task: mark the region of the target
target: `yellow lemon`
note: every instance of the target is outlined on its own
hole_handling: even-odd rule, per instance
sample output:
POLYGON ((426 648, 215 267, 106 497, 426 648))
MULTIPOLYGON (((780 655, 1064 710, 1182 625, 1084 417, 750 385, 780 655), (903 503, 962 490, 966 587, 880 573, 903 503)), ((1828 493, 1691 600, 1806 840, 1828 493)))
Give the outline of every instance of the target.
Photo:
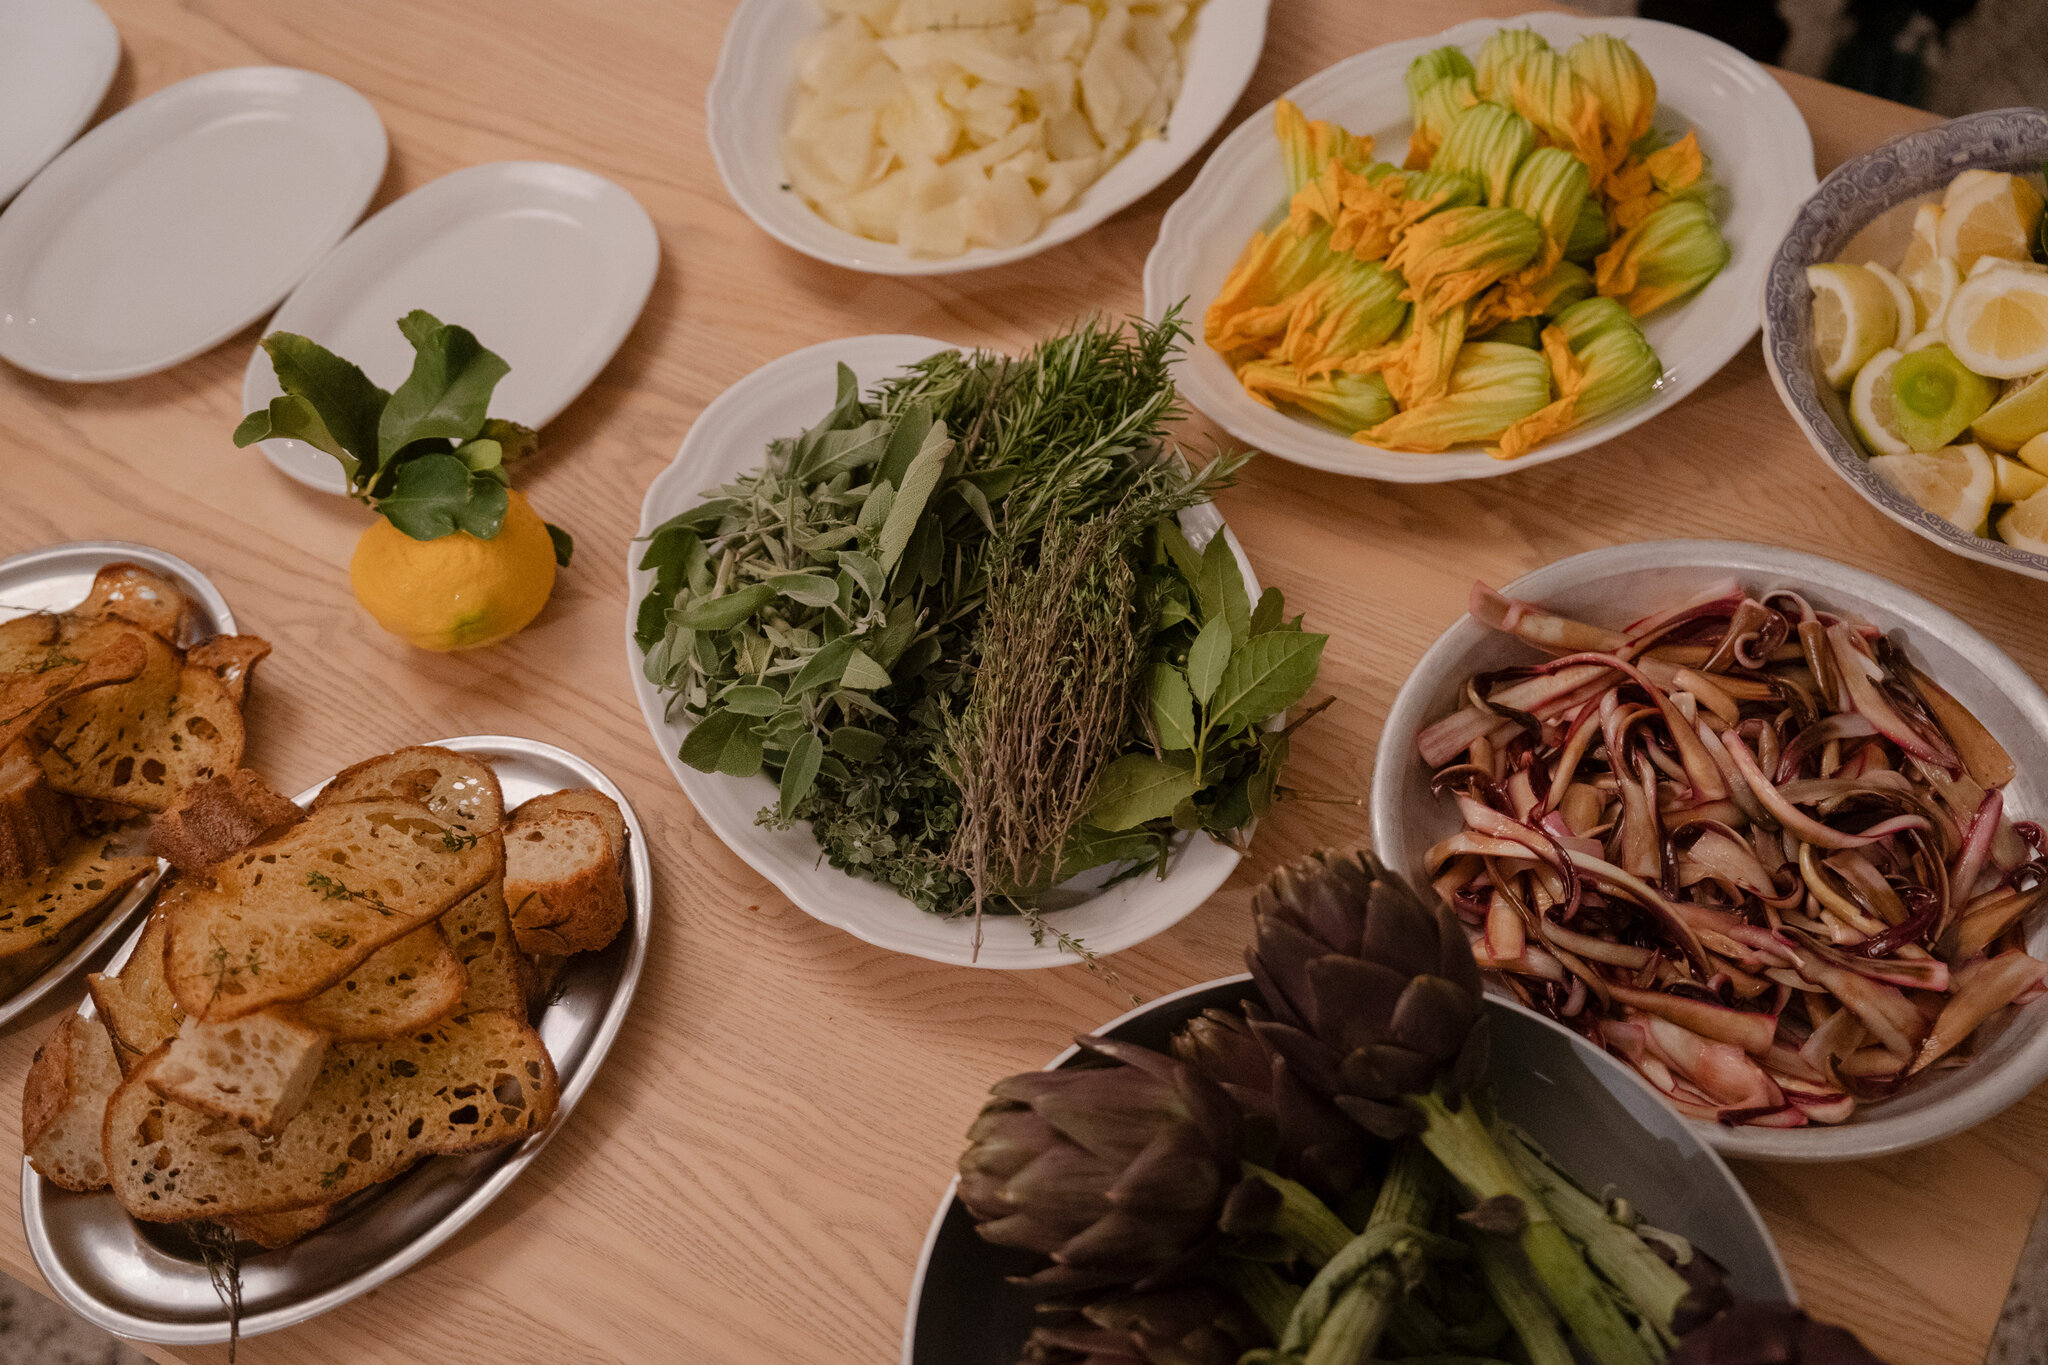
POLYGON ((1947 187, 1937 232, 1940 254, 1954 260, 1965 276, 1980 256, 1989 254, 2023 262, 2031 257, 2031 242, 2043 215, 2043 196, 2025 179, 2008 173, 1974 169, 1961 172, 1947 187))
POLYGON ((2048 476, 2016 460, 1994 455, 1995 475, 1994 502, 2018 502, 2030 497, 2044 487, 2048 487, 2048 476))
POLYGON ((1852 424, 1870 452, 1876 455, 1902 455, 1911 452, 1911 446, 1898 428, 1893 403, 1892 368, 1901 357, 1900 351, 1888 348, 1877 353, 1859 371, 1852 386, 1849 407, 1852 424))
POLYGON ((511 491, 499 535, 487 541, 459 531, 428 541, 413 540, 381 517, 360 539, 350 565, 351 586, 359 602, 384 629, 424 649, 444 651, 484 646, 503 640, 531 622, 548 600, 556 575, 555 552, 545 524, 519 492, 511 491))
POLYGON ((1874 262, 1866 262, 1863 267, 1878 278, 1892 295, 1898 319, 1894 339, 1887 344, 1892 348, 1903 350, 1917 333, 1917 305, 1914 297, 1901 279, 1883 266, 1874 262))
POLYGON ((2048 475, 2048 432, 2043 432, 2024 443, 2017 452, 2018 459, 2029 467, 2048 475))
POLYGON ((1972 424, 1972 436, 1988 447, 2003 451, 2015 451, 2048 430, 2048 368, 2030 378, 2008 382, 1999 400, 1972 424))
MULTIPOLYGON (((1924 329, 1939 316, 1940 309, 1946 302, 1938 262, 1942 259, 1938 238, 1941 210, 1937 204, 1921 204, 1916 211, 1911 240, 1896 272, 1913 295, 1916 303, 1915 329, 1924 329)), ((1951 293, 1954 287, 1952 283, 1946 286, 1951 293)))
POLYGON ((2048 274, 2004 268, 1987 272, 1967 281, 1953 296, 1943 323, 1944 337, 1957 358, 1973 371, 1997 379, 2017 379, 2048 367, 2048 274))
POLYGON ((1825 263, 1808 267, 1807 278, 1813 292, 1812 311, 1815 350, 1826 381, 1836 389, 1847 388, 1856 374, 1870 358, 1893 343, 1898 331, 1897 309, 1889 287, 1877 275, 1854 264, 1825 263))
POLYGON ((1978 445, 1949 446, 1933 453, 1877 456, 1871 460, 1871 468, 1900 492, 1926 510, 1945 519, 1967 533, 1981 534, 1996 488, 1996 473, 1992 457, 1978 445))
POLYGON ((1999 519, 1997 530, 1999 538, 2016 547, 2042 554, 2048 554, 2048 493, 2036 493, 2015 505, 1999 519))

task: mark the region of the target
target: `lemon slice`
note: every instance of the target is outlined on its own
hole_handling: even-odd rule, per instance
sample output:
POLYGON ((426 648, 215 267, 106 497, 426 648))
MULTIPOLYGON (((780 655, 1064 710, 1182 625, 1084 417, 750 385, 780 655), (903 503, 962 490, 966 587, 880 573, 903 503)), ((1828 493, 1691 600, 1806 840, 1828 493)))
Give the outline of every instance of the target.
POLYGON ((2048 367, 2048 275, 2018 270, 1992 270, 1963 283, 1951 301, 1943 321, 1944 337, 1961 362, 1976 373, 1999 379, 2014 379, 2048 367))
POLYGON ((1999 399, 1972 424, 1971 433, 1976 440, 1995 450, 2016 451, 2040 434, 2048 431, 2048 369, 2030 378, 2008 383, 1999 399))
POLYGON ((1879 279, 1892 295, 1897 319, 1895 338, 1888 344, 1895 349, 1903 349, 1918 330, 1916 301, 1902 280, 1885 267, 1874 262, 1865 262, 1864 268, 1879 279))
POLYGON ((1938 251, 1966 273, 1985 254, 2027 261, 2031 255, 2031 241, 2043 215, 2043 196, 2025 179, 2008 173, 1973 169, 1960 172, 1946 190, 1937 232, 1938 251))
POLYGON ((1837 390, 1848 387, 1855 374, 1871 357, 1894 341, 1898 328, 1897 310, 1889 288, 1872 272, 1854 264, 1828 263, 1808 267, 1807 277, 1813 292, 1813 321, 1816 352, 1826 381, 1837 390))
POLYGON ((2048 431, 2029 439, 2016 453, 2019 460, 2028 466, 2044 473, 2048 473, 2048 431))
POLYGON ((2029 260, 2022 261, 1987 255, 1979 258, 1969 269, 1966 279, 1975 279, 1989 272, 2000 271, 2028 273, 2048 275, 2048 266, 2029 260))
POLYGON ((1916 304, 1915 328, 1926 329, 1931 318, 1937 317, 1945 298, 1940 289, 1941 273, 1937 264, 1942 258, 1937 237, 1942 210, 1938 204, 1921 204, 1916 211, 1911 240, 1896 272, 1913 294, 1916 304))
POLYGON ((1994 456, 1994 502, 2020 502, 2048 485, 2048 476, 2013 459, 1994 456))
MULTIPOLYGON (((1992 457, 1978 445, 1950 446, 1928 454, 1883 455, 1871 459, 1871 468, 1889 484, 1924 509, 1944 519, 1969 534, 1981 534, 1996 490, 1996 474, 1992 457)), ((2048 531, 2048 504, 2043 504, 2042 530, 2048 531)))
POLYGON ((2000 518, 1997 528, 1998 537, 2014 547, 2048 555, 2048 493, 2036 493, 2015 505, 2000 518))
POLYGON ((1902 357, 1899 350, 1887 348, 1870 358, 1858 372, 1852 385, 1849 409, 1852 423, 1857 433, 1871 453, 1879 455, 1902 455, 1910 452, 1911 447, 1896 425, 1891 377, 1893 365, 1902 357))

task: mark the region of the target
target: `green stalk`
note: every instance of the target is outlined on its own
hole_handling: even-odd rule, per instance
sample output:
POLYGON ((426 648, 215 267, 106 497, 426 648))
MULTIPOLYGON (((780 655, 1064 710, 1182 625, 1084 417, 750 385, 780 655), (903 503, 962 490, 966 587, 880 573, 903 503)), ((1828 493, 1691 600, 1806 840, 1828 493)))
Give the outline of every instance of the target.
POLYGON ((1248 1162, 1243 1164, 1243 1171, 1264 1181, 1281 1195, 1281 1203, 1269 1230, 1315 1267, 1323 1267, 1353 1240, 1354 1232, 1304 1185, 1248 1162))
POLYGON ((1556 1169, 1524 1134, 1503 1123, 1499 1146, 1518 1175, 1535 1191, 1550 1214, 1570 1236, 1584 1246, 1587 1258, 1617 1287, 1667 1348, 1675 1347, 1678 1340, 1670 1325, 1691 1288, 1681 1275, 1634 1231, 1608 1217, 1605 1207, 1556 1169))
POLYGON ((1279 1341, 1303 1291, 1284 1279, 1269 1264, 1226 1256, 1218 1259, 1216 1271, 1258 1319, 1272 1340, 1279 1341))
POLYGON ((1553 1307, 1596 1365, 1658 1365, 1664 1354, 1643 1341, 1629 1324, 1609 1291, 1530 1187, 1512 1167, 1469 1101, 1453 1111, 1439 1095, 1433 1094, 1408 1096, 1408 1103, 1427 1120, 1421 1140, 1474 1202, 1510 1195, 1520 1200, 1529 1220, 1519 1236, 1520 1245, 1553 1307))
POLYGON ((1510 1323, 1532 1365, 1573 1365, 1574 1356, 1546 1299, 1521 1254, 1503 1238, 1468 1228, 1460 1238, 1471 1247, 1491 1295, 1510 1323))
POLYGON ((1320 1270, 1305 1291, 1279 1341, 1279 1359, 1309 1365, 1351 1365, 1370 1360, 1399 1300, 1420 1275, 1426 1242, 1435 1240, 1427 1231, 1438 1195, 1437 1172, 1423 1149, 1409 1142, 1398 1150, 1366 1227, 1320 1270))

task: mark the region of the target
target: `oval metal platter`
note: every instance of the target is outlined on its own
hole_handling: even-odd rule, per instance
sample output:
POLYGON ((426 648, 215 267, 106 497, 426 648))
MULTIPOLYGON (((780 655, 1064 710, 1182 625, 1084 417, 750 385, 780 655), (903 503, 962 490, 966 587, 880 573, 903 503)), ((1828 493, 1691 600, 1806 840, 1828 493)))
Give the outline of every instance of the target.
MULTIPOLYGON (((235 633, 235 621, 224 599, 211 582, 184 560, 147 546, 116 541, 65 543, 0 560, 0 622, 39 611, 62 611, 85 600, 98 570, 111 563, 132 562, 157 571, 177 582, 196 606, 198 618, 183 646, 214 635, 235 633)), ((0 1029, 5 1029, 82 968, 128 928, 150 897, 168 864, 159 862, 157 870, 148 874, 118 902, 96 929, 38 977, 0 1005, 0 1029)), ((144 829, 139 821, 119 836, 123 845, 132 839, 138 849, 144 829)))
MULTIPOLYGON (((487 758, 499 776, 508 809, 536 795, 569 787, 593 786, 617 802, 630 832, 626 871, 630 924, 604 951, 572 957, 556 997, 534 1022, 556 1064, 562 1087, 557 1113, 547 1128, 512 1147, 469 1155, 430 1157, 399 1178, 361 1192, 325 1229, 274 1253, 246 1247, 240 1263, 243 1305, 239 1335, 248 1337, 301 1324, 396 1277, 441 1246, 511 1184, 563 1125, 594 1077, 627 1013, 645 959, 653 908, 651 865, 643 832, 630 803, 605 774, 585 759, 542 741, 503 735, 471 735, 430 742, 487 758)), ((43 1275, 61 1300, 96 1326, 131 1339, 174 1345, 217 1343, 230 1339, 229 1317, 195 1248, 180 1228, 131 1220, 110 1193, 69 1193, 44 1180, 23 1160, 21 1201, 27 1241, 43 1275)), ((125 942, 113 965, 125 960, 140 932, 125 942)), ((308 804, 325 782, 294 798, 308 804)), ((89 997, 78 1013, 93 1017, 89 997)))

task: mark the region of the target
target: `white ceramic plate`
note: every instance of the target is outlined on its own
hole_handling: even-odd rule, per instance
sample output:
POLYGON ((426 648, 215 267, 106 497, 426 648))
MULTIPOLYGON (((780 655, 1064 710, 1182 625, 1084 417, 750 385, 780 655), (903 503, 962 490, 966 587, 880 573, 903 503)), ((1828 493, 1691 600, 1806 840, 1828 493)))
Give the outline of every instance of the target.
MULTIPOLYGON (((701 772, 681 762, 677 752, 689 726, 667 718, 668 698, 646 679, 634 630, 638 604, 654 584, 654 574, 639 567, 644 545, 629 545, 627 609, 624 626, 627 665, 643 716, 671 772, 700 815, 724 843, 807 914, 878 946, 942 962, 1010 970, 1067 965, 1079 960, 1053 943, 1035 944, 1027 927, 1014 917, 985 916, 978 956, 971 921, 926 914, 885 886, 850 876, 827 865, 807 827, 776 831, 756 823, 756 814, 777 801, 777 785, 764 775, 745 779, 701 772)), ((769 440, 792 435, 827 414, 835 402, 837 364, 849 365, 865 389, 886 376, 953 344, 915 335, 872 335, 822 343, 774 360, 732 385, 694 422, 673 463, 653 480, 643 504, 639 537, 702 500, 706 492, 762 464, 769 440)), ((1197 833, 1175 852, 1168 878, 1135 877, 1081 904, 1049 913, 1047 918, 1099 955, 1125 949, 1170 927, 1210 897, 1240 860, 1231 848, 1197 833)), ((1227 536, 1253 599, 1261 592, 1249 564, 1212 504, 1183 513, 1182 524, 1197 547, 1220 530, 1227 536)))
POLYGON ((1186 52, 1184 80, 1164 137, 1137 145, 1031 239, 1010 248, 974 248, 957 257, 916 258, 894 244, 869 240, 833 226, 784 183, 781 146, 800 42, 823 25, 816 0, 742 0, 726 31, 719 62, 707 94, 707 138, 728 192, 757 225, 785 244, 825 262, 853 270, 892 275, 937 275, 986 268, 1029 257, 1080 235, 1145 195, 1186 163, 1219 128, 1248 83, 1263 47, 1270 0, 1203 0, 1186 52))
MULTIPOLYGON (((295 1326, 390 1281, 449 1241, 517 1178, 561 1129, 602 1065, 629 1008, 645 958, 653 911, 651 865, 643 832, 628 800, 595 764, 548 743, 510 735, 468 735, 431 742, 487 759, 499 777, 508 810, 533 796, 569 787, 595 787, 616 801, 630 831, 625 877, 631 918, 626 929, 602 951, 573 956, 554 1000, 532 1020, 556 1065, 561 1088, 556 1114, 546 1128, 511 1147, 425 1160, 404 1175, 351 1196, 332 1223, 278 1252, 243 1246, 241 1337, 295 1326)), ((227 1315, 191 1242, 177 1225, 141 1223, 128 1217, 110 1192, 68 1193, 45 1181, 23 1158, 20 1193, 24 1230, 39 1269, 57 1296, 94 1325, 131 1339, 179 1345, 227 1342, 227 1315)), ((141 931, 139 926, 108 968, 124 963, 141 931)), ((303 806, 317 794, 324 781, 296 797, 303 806)), ((77 1012, 90 1019, 96 1012, 89 996, 77 1012)))
MULTIPOLYGON (((397 320, 417 307, 469 330, 512 367, 493 395, 492 413, 537 429, 556 416, 594 379, 632 330, 651 288, 660 258, 654 224, 634 196, 610 181, 579 168, 543 162, 500 162, 458 170, 404 196, 362 223, 298 285, 265 329, 303 334, 361 366, 376 384, 394 389, 410 371, 414 353, 397 328, 397 320)), ((262 442, 263 452, 279 469, 304 484, 338 494, 347 491, 338 462, 322 451, 293 439, 262 442)), ((258 346, 251 356, 242 386, 244 411, 258 410, 281 393, 267 354, 258 346)))
MULTIPOLYGON (((1797 1304, 1793 1283, 1764 1222, 1743 1187, 1721 1159, 1681 1122, 1630 1069, 1553 1022, 1499 1001, 1492 1002, 1490 1078, 1499 1110, 1532 1135, 1588 1191, 1616 1190, 1650 1223, 1688 1238, 1727 1267, 1729 1287, 1739 1299, 1797 1304)), ((1012 1365, 1033 1324, 1036 1293, 1005 1278, 1034 1270, 1037 1257, 982 1240, 957 1198, 957 1177, 941 1201, 920 1256, 906 1316, 902 1365, 1012 1365)), ((1093 1031, 1164 1052, 1173 1031, 1206 1008, 1230 1009, 1255 992, 1248 974, 1192 986, 1148 1003, 1093 1031)), ((1080 1049, 1069 1047, 1043 1069, 1068 1066, 1080 1049)))
MULTIPOLYGON (((1818 608, 1853 613, 1896 635, 1916 662, 1969 708, 2012 755, 2018 774, 2006 789, 2007 809, 2015 818, 2040 819, 2048 810, 2048 697, 2012 659, 1958 618, 1887 580, 1816 556, 1751 544, 1709 541, 1654 541, 1587 552, 1553 563, 1505 586, 1504 592, 1597 624, 1631 620, 1687 600, 1709 581, 1735 574, 1752 592, 1779 586, 1796 589, 1818 608)), ((1860 1106, 1846 1124, 1788 1129, 1725 1126, 1686 1119, 1702 1139, 1729 1156, 1796 1161, 1838 1161, 1877 1156, 1930 1143, 1989 1119, 2048 1079, 2048 999, 2025 1006, 2000 1036, 1964 1067, 1930 1074, 1893 1099, 1860 1106)), ((1372 788, 1373 843, 1389 865, 1420 882, 1426 849, 1460 827, 1455 807, 1430 793, 1430 774, 1415 752, 1418 733, 1456 705, 1465 679, 1477 672, 1535 660, 1533 648, 1464 616, 1425 653, 1395 698, 1378 745, 1372 788)), ((2035 914, 2028 929, 2028 951, 2048 958, 2048 915, 2035 914)))
POLYGON ((283 67, 244 67, 208 72, 161 90, 104 121, 49 164, 0 216, 0 357, 46 378, 81 382, 113 381, 153 373, 207 350, 266 313, 348 231, 381 182, 387 151, 384 127, 366 98, 332 78, 283 67))
MULTIPOLYGON (((1356 442, 1333 429, 1265 407, 1247 396, 1224 360, 1197 340, 1180 363, 1177 380, 1185 399, 1246 443, 1295 462, 1330 471, 1396 482, 1427 483, 1498 476, 1586 450, 1670 408, 1722 367, 1758 330, 1757 300, 1763 275, 1782 234, 1815 183, 1810 135, 1795 105, 1761 66, 1724 43, 1673 25, 1631 18, 1532 13, 1510 19, 1470 21, 1433 37, 1386 44, 1340 62, 1286 93, 1310 118, 1329 119, 1377 139, 1376 157, 1400 163, 1411 127, 1403 76, 1414 57, 1448 43, 1474 54, 1485 39, 1502 27, 1532 27, 1558 49, 1589 33, 1606 33, 1628 40, 1658 81, 1657 128, 1676 134, 1695 128, 1714 177, 1726 190, 1720 227, 1732 250, 1730 262, 1698 295, 1646 318, 1643 329, 1664 365, 1664 376, 1650 400, 1551 441, 1517 460, 1496 460, 1474 444, 1435 454, 1389 451, 1356 442)), ((1145 270, 1145 315, 1155 321, 1174 303, 1188 299, 1184 313, 1199 336, 1202 318, 1248 239, 1282 215, 1287 194, 1269 106, 1232 131, 1167 215, 1145 270)))
POLYGON ((114 25, 92 0, 0 0, 0 205, 5 203, 78 134, 98 106, 119 64, 120 40, 114 25))

